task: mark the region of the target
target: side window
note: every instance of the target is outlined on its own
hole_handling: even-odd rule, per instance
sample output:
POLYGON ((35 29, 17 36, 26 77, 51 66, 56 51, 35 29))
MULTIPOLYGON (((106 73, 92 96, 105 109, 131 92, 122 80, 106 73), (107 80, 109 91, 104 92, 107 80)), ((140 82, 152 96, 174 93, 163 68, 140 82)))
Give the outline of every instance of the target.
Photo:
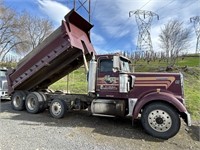
POLYGON ((111 72, 113 68, 113 61, 109 59, 103 59, 105 60, 100 60, 100 72, 111 72))

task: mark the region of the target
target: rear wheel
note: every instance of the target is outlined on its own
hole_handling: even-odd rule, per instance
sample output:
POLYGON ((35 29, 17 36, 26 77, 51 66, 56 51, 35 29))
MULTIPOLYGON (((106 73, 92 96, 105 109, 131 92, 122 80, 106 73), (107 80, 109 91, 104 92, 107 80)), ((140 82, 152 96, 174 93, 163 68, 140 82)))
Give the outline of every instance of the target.
POLYGON ((26 108, 29 113, 33 113, 34 114, 39 112, 43 109, 44 103, 43 98, 41 94, 37 92, 33 92, 29 94, 26 99, 25 104, 26 108))
POLYGON ((20 111, 25 109, 25 103, 26 93, 22 91, 14 91, 16 92, 12 95, 11 100, 11 105, 14 110, 16 110, 20 111))
POLYGON ((142 113, 142 119, 141 117, 142 124, 147 133, 148 133, 153 136, 156 137, 164 139, 167 139, 172 137, 175 135, 176 135, 180 128, 180 119, 178 114, 176 110, 169 105, 164 103, 154 103, 147 105, 144 109, 142 113))
POLYGON ((47 97, 43 92, 39 92, 39 93, 42 97, 43 101, 43 106, 40 111, 43 111, 47 109, 48 107, 47 97))
POLYGON ((66 104, 64 100, 56 99, 52 101, 50 107, 50 114, 55 118, 60 119, 58 118, 63 118, 65 114, 66 110, 67 109, 66 104))

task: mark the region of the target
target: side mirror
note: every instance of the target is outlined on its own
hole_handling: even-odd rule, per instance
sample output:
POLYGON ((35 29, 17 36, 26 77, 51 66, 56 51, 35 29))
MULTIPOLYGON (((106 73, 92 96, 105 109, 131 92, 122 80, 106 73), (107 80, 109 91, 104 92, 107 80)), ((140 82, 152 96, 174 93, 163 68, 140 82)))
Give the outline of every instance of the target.
POLYGON ((120 57, 118 56, 113 56, 113 72, 115 72, 119 71, 120 67, 120 57))

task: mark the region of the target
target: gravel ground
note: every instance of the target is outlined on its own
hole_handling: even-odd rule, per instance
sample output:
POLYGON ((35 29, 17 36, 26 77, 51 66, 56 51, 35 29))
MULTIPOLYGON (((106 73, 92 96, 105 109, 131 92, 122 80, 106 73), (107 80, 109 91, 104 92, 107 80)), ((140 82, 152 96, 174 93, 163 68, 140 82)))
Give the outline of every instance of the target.
POLYGON ((199 135, 200 135, 199 124, 195 124, 187 130, 183 122, 179 133, 174 137, 168 140, 163 140, 152 137, 146 134, 142 128, 140 122, 136 123, 134 127, 132 127, 130 119, 112 118, 89 116, 88 112, 68 112, 63 119, 55 119, 51 117, 48 111, 38 114, 30 114, 25 111, 12 111, 9 100, 1 102, 0 125, 0 150, 69 150, 67 149, 74 150, 74 149, 81 150, 143 150, 155 150, 159 149, 166 150, 199 150, 200 146, 199 135))

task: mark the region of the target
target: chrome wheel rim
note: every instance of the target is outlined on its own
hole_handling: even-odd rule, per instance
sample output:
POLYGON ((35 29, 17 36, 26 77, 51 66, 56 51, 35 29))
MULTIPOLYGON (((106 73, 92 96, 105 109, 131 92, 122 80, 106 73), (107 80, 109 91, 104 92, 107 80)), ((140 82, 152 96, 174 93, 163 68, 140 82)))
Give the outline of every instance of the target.
POLYGON ((20 105, 20 97, 18 96, 16 96, 13 101, 13 105, 16 107, 19 107, 20 105))
POLYGON ((59 115, 61 113, 62 107, 60 103, 56 102, 55 101, 52 105, 52 113, 55 115, 59 115))
POLYGON ((36 106, 36 102, 34 98, 31 98, 29 99, 27 104, 29 109, 32 110, 34 110, 36 106))
POLYGON ((172 121, 171 117, 166 111, 160 110, 154 110, 150 112, 148 116, 148 122, 152 129, 153 129, 159 132, 165 132, 170 129, 172 125, 172 121))

